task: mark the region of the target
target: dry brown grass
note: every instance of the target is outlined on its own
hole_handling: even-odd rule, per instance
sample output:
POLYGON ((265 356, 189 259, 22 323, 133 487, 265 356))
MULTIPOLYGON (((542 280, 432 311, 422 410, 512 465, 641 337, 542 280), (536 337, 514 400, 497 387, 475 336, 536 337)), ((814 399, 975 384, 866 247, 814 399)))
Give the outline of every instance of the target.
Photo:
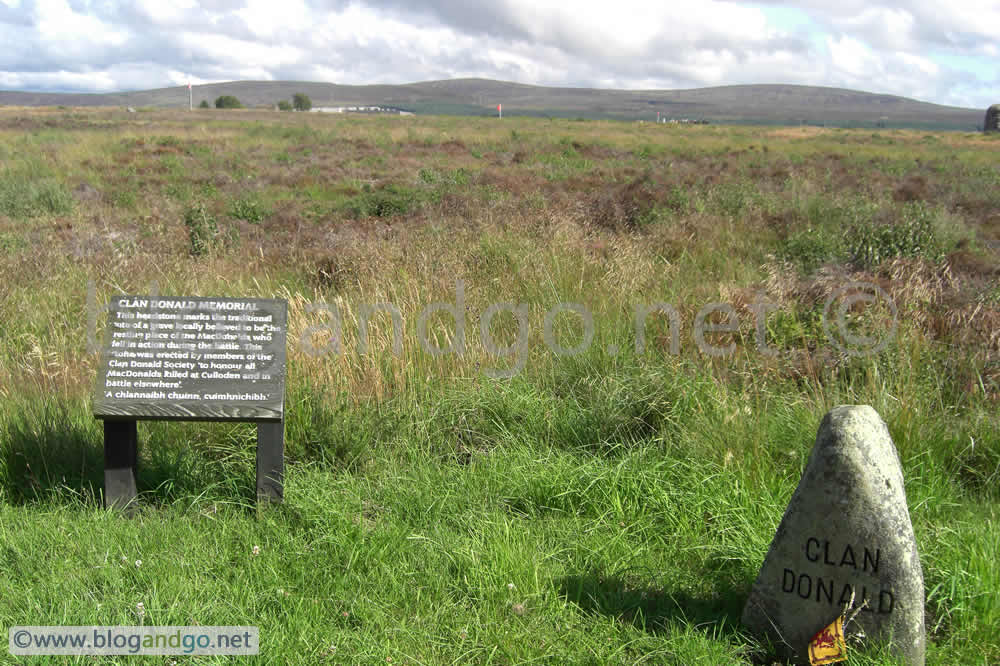
MULTIPOLYGON (((831 265, 810 276, 777 259, 760 266, 768 244, 779 244, 809 223, 803 203, 812 198, 872 197, 888 207, 911 199, 940 204, 984 241, 1000 240, 1000 210, 987 189, 966 188, 948 169, 959 157, 979 173, 987 173, 977 143, 953 138, 925 147, 922 133, 892 133, 898 144, 873 146, 870 134, 817 129, 682 128, 517 120, 503 125, 485 120, 362 118, 248 111, 232 113, 0 110, 0 140, 27 145, 65 182, 75 201, 73 213, 16 220, 0 216, 0 230, 15 248, 0 255, 0 300, 6 312, 26 312, 5 335, 0 380, 24 379, 71 392, 87 388, 94 367, 81 346, 85 325, 65 312, 82 312, 86 283, 93 279, 102 298, 115 291, 142 292, 155 282, 169 292, 289 296, 298 331, 310 320, 301 309, 309 301, 342 299, 346 305, 395 298, 409 327, 424 303, 450 298, 457 277, 469 283, 469 302, 480 308, 490 300, 533 301, 536 330, 547 305, 586 296, 600 312, 621 318, 637 302, 674 301, 689 324, 702 301, 725 299, 739 309, 744 339, 752 339, 747 309, 762 292, 790 311, 814 310, 844 280, 871 280, 885 287, 921 334, 966 350, 997 350, 996 303, 973 297, 996 287, 995 254, 958 247, 941 266, 903 259, 868 273, 831 265), (183 210, 201 200, 236 242, 218 246, 207 257, 192 257, 183 210), (409 207, 401 214, 356 219, 351 202, 387 187, 401 187, 409 207), (234 220, 228 214, 233 199, 258 198, 270 212, 259 223, 234 220), (744 182, 748 199, 735 217, 719 207, 718 191, 744 182), (583 159, 553 173, 542 161, 566 153, 583 159), (942 144, 954 152, 935 158, 942 144), (449 184, 461 172, 467 183, 449 184)), ((309 366, 316 380, 344 382, 360 394, 385 396, 412 380, 406 367, 429 363, 417 352, 385 367, 370 359, 340 358, 309 366)), ((816 377, 832 361, 806 349, 791 364, 800 377, 816 377)), ((475 353, 444 372, 460 377, 485 359, 475 353)))

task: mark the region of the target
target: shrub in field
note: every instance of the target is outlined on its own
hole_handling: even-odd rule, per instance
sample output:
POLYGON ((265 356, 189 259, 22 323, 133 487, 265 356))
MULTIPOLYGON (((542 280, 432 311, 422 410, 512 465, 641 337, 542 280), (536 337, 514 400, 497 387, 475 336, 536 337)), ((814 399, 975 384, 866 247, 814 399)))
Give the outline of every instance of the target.
POLYGON ((202 100, 199 105, 199 108, 205 109, 210 108, 209 102, 206 100, 202 100))
POLYGON ((825 226, 815 227, 810 226, 790 234, 783 244, 783 256, 799 265, 808 274, 825 263, 838 259, 844 252, 843 233, 825 226))
POLYGON ((467 169, 461 167, 450 172, 442 172, 432 168, 421 168, 418 173, 418 178, 424 183, 429 185, 458 186, 462 186, 466 185, 470 182, 472 175, 467 169))
POLYGON ((190 253, 195 256, 201 256, 207 252, 219 242, 219 231, 216 219, 203 203, 197 203, 185 210, 184 217, 184 223, 188 230, 190 245, 190 253))
POLYGON ((782 244, 781 256, 795 263, 808 274, 825 263, 846 261, 850 256, 844 230, 871 224, 880 211, 875 202, 860 198, 838 199, 825 195, 817 195, 800 204, 797 211, 788 211, 802 225, 790 228, 782 244))
POLYGON ((228 95, 224 95, 217 98, 215 102, 215 107, 219 109, 226 109, 243 108, 242 103, 234 96, 228 95))
POLYGON ((432 168, 421 168, 418 173, 418 177, 423 183, 430 184, 434 184, 438 182, 442 179, 442 175, 439 172, 432 168))
POLYGON ((312 107, 311 99, 304 93, 296 93, 293 97, 293 106, 296 111, 309 111, 312 107))
POLYGON ((27 247, 29 243, 23 238, 13 233, 4 232, 0 232, 0 254, 13 254, 27 247))
POLYGON ((357 258, 345 252, 341 252, 320 258, 311 275, 312 281, 322 289, 331 289, 338 291, 358 282, 359 278, 359 270, 357 258))
POLYGON ((671 210, 677 213, 683 214, 688 212, 691 204, 690 197, 688 191, 679 186, 675 185, 671 189, 666 198, 666 206, 671 210))
POLYGON ((849 257, 853 263, 866 267, 876 266, 889 259, 900 257, 921 257, 938 262, 943 256, 943 245, 936 232, 934 211, 923 202, 912 202, 903 206, 900 219, 891 223, 880 223, 869 218, 859 222, 850 229, 847 239, 849 257))
POLYGON ((10 174, 9 172, 0 177, 0 214, 13 218, 26 218, 44 214, 67 214, 73 210, 73 197, 62 183, 50 178, 36 180, 20 174, 10 174))
POLYGON ((517 273, 518 265, 516 247, 506 238, 490 236, 485 236, 480 239, 478 246, 473 249, 465 259, 465 264, 471 274, 480 277, 500 274, 508 275, 517 273))
POLYGON ((664 148, 659 145, 648 143, 644 144, 634 151, 634 155, 639 159, 646 160, 656 158, 664 153, 664 148))
POLYGON ((135 208, 137 201, 137 194, 134 186, 129 185, 123 187, 112 194, 112 202, 115 207, 130 209, 135 208))
POLYGON ((600 227, 620 231, 634 231, 646 226, 655 220, 659 214, 656 204, 654 185, 647 174, 629 183, 608 187, 594 196, 590 203, 591 220, 600 227))
POLYGON ((760 195, 752 184, 746 181, 739 181, 735 180, 716 185, 712 191, 712 202, 719 212, 728 217, 735 218, 745 214, 759 204, 760 195))
POLYGON ((248 197, 244 197, 233 200, 229 213, 231 217, 251 223, 255 224, 260 222, 271 213, 259 202, 255 198, 248 197))
POLYGON ((72 196, 62 184, 54 180, 47 180, 33 185, 31 189, 32 200, 37 209, 42 213, 63 214, 71 212, 73 205, 72 196))
POLYGON ((191 198, 192 191, 191 186, 187 183, 170 183, 165 187, 164 192, 167 196, 174 198, 180 201, 185 201, 191 198))
POLYGON ((419 203, 419 196, 416 191, 405 187, 391 184, 377 190, 372 190, 366 186, 366 191, 349 201, 347 206, 352 215, 357 218, 370 217, 390 217, 407 213, 419 203))
POLYGON ((278 109, 281 111, 291 111, 293 107, 287 100, 280 100, 277 104, 278 109))

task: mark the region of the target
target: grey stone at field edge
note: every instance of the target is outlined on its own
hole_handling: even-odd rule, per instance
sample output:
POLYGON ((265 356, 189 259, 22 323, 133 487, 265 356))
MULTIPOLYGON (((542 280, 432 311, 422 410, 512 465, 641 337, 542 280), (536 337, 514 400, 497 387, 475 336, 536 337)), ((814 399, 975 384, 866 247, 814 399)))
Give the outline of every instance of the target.
POLYGON ((987 109, 984 121, 983 130, 987 133, 1000 131, 1000 104, 994 104, 987 109))
POLYGON ((742 621, 752 634, 773 644, 781 657, 803 663, 808 663, 808 645, 814 635, 834 621, 854 597, 853 610, 868 602, 846 629, 849 650, 858 645, 859 629, 867 641, 888 641, 909 666, 923 666, 925 649, 923 576, 907 506, 899 458, 887 428, 875 410, 868 406, 837 406, 824 417, 806 468, 777 530, 743 612, 742 621))

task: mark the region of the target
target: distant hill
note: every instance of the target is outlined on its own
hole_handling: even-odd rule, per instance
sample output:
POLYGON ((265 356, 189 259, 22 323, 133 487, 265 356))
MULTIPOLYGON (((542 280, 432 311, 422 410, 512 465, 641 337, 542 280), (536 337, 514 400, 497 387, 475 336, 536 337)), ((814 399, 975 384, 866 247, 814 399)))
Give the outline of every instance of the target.
MULTIPOLYGON (((203 99, 211 103, 220 95, 236 95, 246 106, 270 106, 301 91, 310 96, 314 106, 374 105, 395 107, 421 113, 476 115, 493 115, 499 102, 507 115, 635 119, 655 119, 657 112, 668 118, 702 119, 718 123, 787 124, 875 127, 881 122, 890 127, 973 130, 982 122, 983 110, 937 105, 903 97, 824 87, 771 84, 726 86, 685 90, 651 90, 647 91, 544 87, 482 79, 457 79, 397 85, 344 85, 316 82, 273 81, 243 81, 200 85, 193 88, 195 106, 203 99)), ((29 106, 118 106, 179 108, 188 106, 188 89, 184 86, 143 91, 101 94, 43 93, 0 91, 0 105, 29 106)))

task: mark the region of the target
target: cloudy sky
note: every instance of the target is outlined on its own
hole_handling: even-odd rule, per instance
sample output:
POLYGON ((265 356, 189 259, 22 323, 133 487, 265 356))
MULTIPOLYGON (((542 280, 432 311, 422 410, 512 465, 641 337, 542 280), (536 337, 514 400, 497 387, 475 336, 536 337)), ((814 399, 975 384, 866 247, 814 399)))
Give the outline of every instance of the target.
POLYGON ((791 83, 842 87, 901 95, 938 103, 982 108, 1000 99, 1000 0, 900 0, 890 5, 874 0, 823 0, 752 2, 701 0, 610 0, 497 0, 479 3, 462 0, 176 0, 0 0, 0 90, 108 92, 232 80, 304 80, 354 84, 401 83, 460 77, 484 77, 531 84, 639 89, 671 89, 747 83, 791 83))

